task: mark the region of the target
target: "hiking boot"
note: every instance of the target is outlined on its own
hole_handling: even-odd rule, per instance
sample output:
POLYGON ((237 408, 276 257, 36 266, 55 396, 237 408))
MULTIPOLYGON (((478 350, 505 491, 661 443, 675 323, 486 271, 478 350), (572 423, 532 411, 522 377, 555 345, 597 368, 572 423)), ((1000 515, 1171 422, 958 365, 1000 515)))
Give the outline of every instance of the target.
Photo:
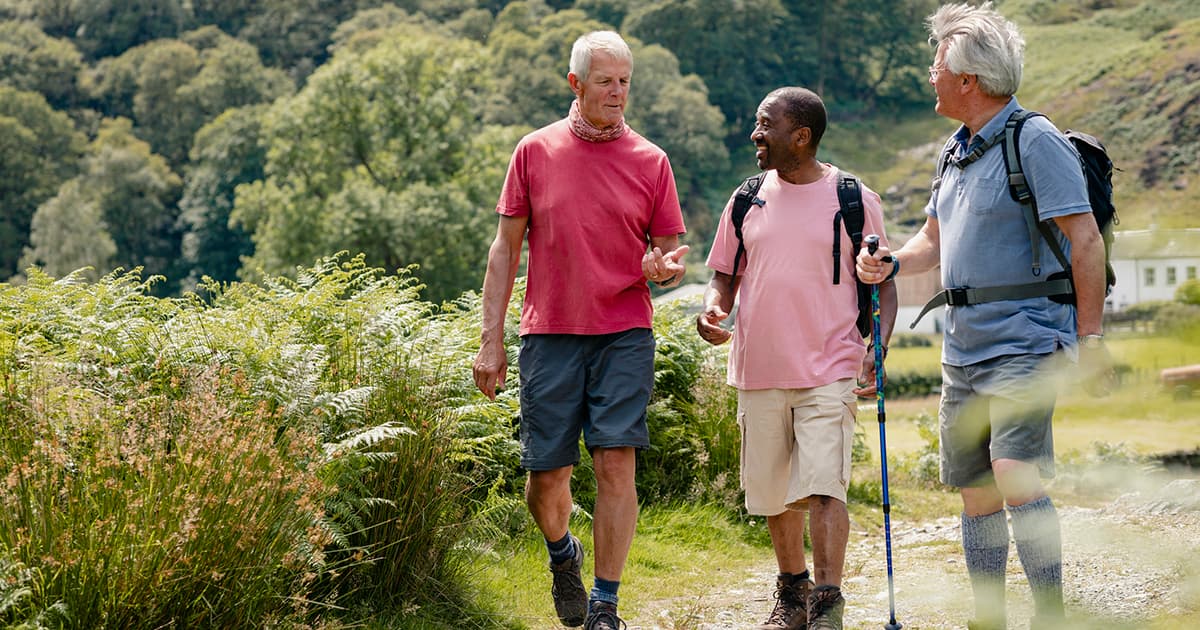
POLYGON ((582 626, 588 613, 588 594, 583 585, 580 572, 583 558, 583 549, 579 540, 571 535, 571 543, 575 551, 574 557, 561 563, 550 562, 550 570, 553 576, 552 595, 556 612, 563 625, 570 627, 582 626))
POLYGON ((807 603, 813 584, 809 579, 799 580, 793 584, 785 584, 783 580, 777 578, 777 587, 775 593, 776 603, 774 608, 764 624, 755 626, 755 630, 804 630, 808 629, 807 616, 807 603))
POLYGON ((617 616, 617 605, 597 600, 591 603, 591 607, 584 625, 584 630, 620 630, 626 628, 626 624, 617 616))
POLYGON ((808 630, 842 630, 845 601, 839 587, 831 585, 821 585, 813 589, 808 601, 807 609, 808 630))

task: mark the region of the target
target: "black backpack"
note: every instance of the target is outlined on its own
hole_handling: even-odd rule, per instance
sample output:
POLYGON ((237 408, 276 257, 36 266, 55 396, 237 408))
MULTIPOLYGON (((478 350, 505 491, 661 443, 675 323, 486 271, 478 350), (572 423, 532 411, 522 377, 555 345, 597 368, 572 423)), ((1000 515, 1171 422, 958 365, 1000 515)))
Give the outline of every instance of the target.
MULTIPOLYGON (((1037 202, 1022 169, 1019 147, 1019 137, 1025 121, 1033 117, 1046 115, 1035 111, 1019 109, 1010 114, 1004 129, 960 159, 954 159, 955 140, 951 138, 942 151, 933 188, 934 196, 946 170, 952 165, 961 169, 979 159, 991 146, 1001 145, 1009 183, 1010 196, 1021 205, 1032 246, 1032 276, 1041 276, 1040 241, 1044 238, 1064 271, 1051 274, 1044 281, 1001 287, 950 289, 938 293, 923 308, 911 328, 932 308, 945 304, 960 306, 1002 300, 1044 297, 1063 304, 1075 304, 1075 296, 1070 263, 1046 222, 1038 221, 1037 202)), ((1103 144, 1093 136, 1068 129, 1063 132, 1078 154, 1087 186, 1090 205, 1105 246, 1106 294, 1116 284, 1116 277, 1110 261, 1114 224, 1120 224, 1112 198, 1113 189, 1111 180, 1114 166, 1103 144)))
MULTIPOLYGON (((840 210, 834 215, 832 255, 834 259, 833 274, 833 284, 840 284, 841 231, 843 226, 850 237, 853 247, 852 257, 861 248, 865 218, 862 200, 861 182, 856 176, 842 171, 837 186, 840 210)), ((744 180, 735 195, 731 211, 731 219, 738 242, 731 276, 736 277, 745 250, 742 229, 746 215, 753 206, 763 206, 765 201, 756 196, 766 173, 759 173, 744 180)), ((857 331, 865 338, 872 333, 871 286, 858 281, 856 276, 858 303, 857 331)))

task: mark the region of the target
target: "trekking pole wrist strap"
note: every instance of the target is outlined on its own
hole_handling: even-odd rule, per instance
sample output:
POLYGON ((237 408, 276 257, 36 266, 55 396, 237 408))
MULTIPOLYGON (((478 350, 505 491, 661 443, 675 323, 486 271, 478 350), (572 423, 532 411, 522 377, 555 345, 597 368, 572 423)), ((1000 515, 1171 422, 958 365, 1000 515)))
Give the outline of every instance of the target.
POLYGON ((893 265, 893 269, 884 280, 884 282, 894 279, 898 275, 901 266, 898 258, 894 254, 889 256, 893 265))

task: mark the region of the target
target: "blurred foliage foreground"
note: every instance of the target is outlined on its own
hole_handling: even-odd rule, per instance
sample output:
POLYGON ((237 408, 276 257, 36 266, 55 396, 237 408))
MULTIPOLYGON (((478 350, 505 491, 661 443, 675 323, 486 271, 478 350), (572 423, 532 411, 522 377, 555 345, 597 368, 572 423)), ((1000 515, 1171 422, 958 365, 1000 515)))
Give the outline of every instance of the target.
MULTIPOLYGON (((358 609, 460 597, 458 569, 479 550, 527 528, 515 432, 518 388, 510 387, 493 404, 476 392, 469 371, 478 344, 479 300, 473 293, 440 308, 418 299, 420 284, 409 274, 388 275, 356 258, 337 256, 299 272, 296 280, 268 277, 260 284, 202 285, 205 297, 157 298, 138 272, 110 275, 93 283, 76 274, 57 279, 34 272, 25 286, 0 285, 0 481, 0 625, 34 627, 211 627, 305 625, 358 609)), ((690 319, 668 307, 657 318, 658 364, 650 421, 656 444, 641 457, 639 482, 646 501, 701 499, 737 505, 737 434, 731 418, 734 396, 723 384, 723 356, 693 335, 690 319)), ((593 501, 585 462, 577 502, 586 513, 593 501)), ((510 349, 516 350, 515 308, 510 312, 510 349)))

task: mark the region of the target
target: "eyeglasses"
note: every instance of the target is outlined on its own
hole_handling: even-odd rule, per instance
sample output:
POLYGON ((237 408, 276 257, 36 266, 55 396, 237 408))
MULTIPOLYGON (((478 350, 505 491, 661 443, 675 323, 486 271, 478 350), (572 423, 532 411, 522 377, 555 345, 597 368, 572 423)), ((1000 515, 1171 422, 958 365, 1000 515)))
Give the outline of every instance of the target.
POLYGON ((930 66, 928 69, 930 81, 936 82, 940 73, 944 71, 949 72, 948 68, 944 67, 930 66))

